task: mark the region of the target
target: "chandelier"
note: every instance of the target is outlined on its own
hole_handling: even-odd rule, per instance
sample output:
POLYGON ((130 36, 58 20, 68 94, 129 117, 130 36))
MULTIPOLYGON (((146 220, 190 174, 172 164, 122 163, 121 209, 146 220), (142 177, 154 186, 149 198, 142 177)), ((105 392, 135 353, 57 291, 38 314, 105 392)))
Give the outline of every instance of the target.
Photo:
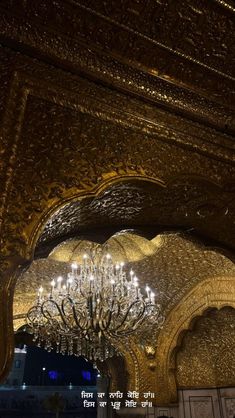
POLYGON ((27 314, 27 322, 37 344, 50 352, 54 347, 58 353, 81 356, 93 361, 98 360, 102 361, 118 353, 112 344, 117 340, 133 334, 141 325, 145 321, 154 314, 154 322, 159 326, 163 323, 164 319, 160 312, 160 305, 155 303, 155 295, 147 285, 144 293, 140 288, 138 279, 131 269, 128 276, 124 269, 124 263, 114 264, 109 254, 104 255, 95 250, 90 255, 84 254, 82 264, 73 263, 66 279, 60 277, 51 281, 49 294, 40 286, 35 303, 29 310, 27 314))

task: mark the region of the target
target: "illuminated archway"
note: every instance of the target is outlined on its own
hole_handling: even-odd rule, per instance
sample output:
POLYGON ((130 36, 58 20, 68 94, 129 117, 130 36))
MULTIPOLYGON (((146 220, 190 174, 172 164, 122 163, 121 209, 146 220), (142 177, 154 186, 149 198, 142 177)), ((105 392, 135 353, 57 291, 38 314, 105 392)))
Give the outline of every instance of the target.
POLYGON ((212 308, 220 309, 226 306, 230 306, 235 308, 235 278, 219 277, 206 279, 194 287, 181 302, 172 310, 167 318, 163 328, 160 333, 157 343, 157 359, 158 365, 156 377, 156 385, 161 396, 158 398, 159 403, 164 403, 177 402, 177 390, 175 376, 175 360, 174 351, 179 343, 184 331, 190 328, 190 325, 193 319, 204 314, 207 309, 212 308))

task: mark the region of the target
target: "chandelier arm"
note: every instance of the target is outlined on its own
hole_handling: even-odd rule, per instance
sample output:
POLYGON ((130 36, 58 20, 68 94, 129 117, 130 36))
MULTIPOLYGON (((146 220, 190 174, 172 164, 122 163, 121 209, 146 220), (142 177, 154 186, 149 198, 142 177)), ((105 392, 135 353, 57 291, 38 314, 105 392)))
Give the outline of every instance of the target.
MULTIPOLYGON (((124 336, 124 337, 130 335, 131 335, 136 332, 136 326, 135 326, 128 331, 126 330, 118 332, 117 331, 118 328, 116 328, 113 332, 113 336, 117 337, 124 336)), ((141 320, 137 321, 135 325, 137 324, 138 321, 138 326, 142 324, 144 322, 145 318, 144 316, 141 320)))
MULTIPOLYGON (((81 324, 81 318, 79 321, 78 317, 77 312, 74 305, 72 305, 72 309, 74 318, 76 324, 80 329, 83 332, 87 330, 88 320, 85 321, 85 323, 84 328, 81 324)), ((80 319, 82 316, 82 312, 78 310, 78 311, 80 314, 80 319)))
MULTIPOLYGON (((133 334, 136 330, 136 328, 140 326, 145 321, 145 317, 143 316, 146 309, 145 305, 144 308, 141 314, 140 313, 136 321, 134 326, 133 327, 133 328, 128 331, 126 331, 124 332, 124 336, 127 335, 133 334)), ((120 336, 120 334, 115 334, 115 336, 120 336)), ((153 307, 156 305, 149 305, 151 308, 151 306, 153 307)))
MULTIPOLYGON (((128 308, 126 314, 125 314, 123 319, 121 323, 115 328, 115 331, 122 327, 126 320, 130 312, 130 311, 133 307, 134 306, 138 303, 141 302, 143 304, 143 302, 138 299, 133 302, 132 303, 128 308)), ((141 317, 144 314, 145 310, 145 305, 143 305, 143 312, 142 310, 141 317)))
MULTIPOLYGON (((102 330, 105 331, 109 328, 112 318, 112 313, 114 312, 110 310, 108 313, 108 319, 106 323, 106 325, 104 325, 104 323, 105 319, 101 320, 102 326, 102 330)), ((101 312, 102 314, 103 309, 102 307, 101 312)))
POLYGON ((39 306, 41 311, 41 309, 40 305, 37 304, 37 305, 32 306, 27 313, 26 318, 27 319, 29 324, 35 321, 36 319, 36 317, 34 317, 33 321, 30 317, 31 313, 34 311, 38 312, 37 311, 37 310, 39 306))
POLYGON ((81 284, 80 283, 80 289, 79 287, 80 294, 83 295, 81 296, 85 298, 85 294, 83 293, 81 284))
POLYGON ((139 313, 136 319, 136 323, 140 320, 145 319, 144 314, 146 310, 146 306, 142 300, 142 312, 139 312, 139 313))
MULTIPOLYGON (((76 324, 80 329, 83 332, 87 330, 88 319, 86 322, 86 324, 83 328, 78 318, 77 311, 75 308, 73 301, 68 295, 67 298, 62 300, 62 307, 64 315, 66 316, 65 307, 66 300, 68 302, 69 302, 73 312, 73 316, 76 324)), ((78 311, 80 315, 81 318, 82 316, 82 310, 81 312, 78 308, 78 311)), ((75 304, 78 305, 78 304, 79 303, 75 304)))
MULTIPOLYGON (((64 325, 68 326, 68 325, 65 319, 62 311, 59 306, 57 302, 53 300, 50 300, 50 304, 51 302, 57 309, 59 313, 61 319, 64 324, 64 325)), ((49 311, 44 309, 44 305, 49 301, 47 300, 43 302, 41 306, 41 311, 44 317, 48 320, 54 317, 49 313, 49 311), (49 314, 47 317, 46 313, 49 314)))
MULTIPOLYGON (((67 285, 61 286, 62 277, 58 282, 58 287, 53 279, 51 283, 51 293, 47 298, 42 296, 43 288, 38 289, 38 298, 33 307, 27 312, 27 320, 34 333, 34 338, 38 339, 40 345, 44 344, 45 348, 50 351, 56 342, 58 352, 65 354, 85 355, 86 358, 96 360, 111 357, 117 352, 112 345, 116 337, 127 337, 136 332, 137 328, 152 314, 155 301, 155 295, 147 285, 146 288, 147 297, 146 299, 138 288, 138 279, 131 270, 131 282, 127 279, 126 274, 122 272, 123 263, 114 265, 109 254, 100 258, 96 265, 98 250, 89 256, 85 254, 83 263, 79 269, 77 263, 72 263, 72 271, 68 275, 67 285)), ((159 319, 156 318, 156 325, 163 321, 158 313, 159 319)))
MULTIPOLYGON (((115 301, 114 298, 112 300, 111 309, 109 310, 108 321, 107 325, 105 326, 104 331, 105 331, 109 328, 113 315, 116 312, 113 309, 115 301)), ((120 305, 119 303, 117 304, 118 308, 117 316, 119 315, 120 311, 120 305)))

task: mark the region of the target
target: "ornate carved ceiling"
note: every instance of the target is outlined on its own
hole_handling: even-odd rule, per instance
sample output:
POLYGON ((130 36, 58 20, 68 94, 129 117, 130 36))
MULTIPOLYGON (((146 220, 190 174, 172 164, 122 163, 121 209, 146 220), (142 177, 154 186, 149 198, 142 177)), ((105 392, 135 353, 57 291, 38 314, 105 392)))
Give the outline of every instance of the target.
MULTIPOLYGON (((235 250, 235 173, 234 62, 234 2, 230 0, 186 0, 180 1, 146 0, 51 0, 0 0, 0 82, 1 86, 0 107, 0 157, 0 213, 1 235, 0 271, 5 281, 1 280, 0 329, 0 373, 4 372, 12 354, 11 305, 17 266, 25 264, 34 257, 34 245, 42 231, 35 251, 38 258, 17 282, 14 304, 15 328, 22 324, 22 317, 33 300, 38 284, 50 281, 52 275, 68 271, 68 261, 77 256, 79 251, 95 242, 103 243, 115 257, 122 258, 135 269, 141 280, 155 287, 169 321, 168 327, 159 338, 161 346, 155 360, 149 359, 146 372, 147 356, 139 345, 127 355, 131 379, 146 388, 156 386, 156 393, 164 392, 167 403, 175 389, 168 367, 168 362, 180 329, 189 323, 196 302, 200 313, 202 296, 206 307, 209 294, 213 303, 226 303, 234 287, 230 282, 235 273, 234 264, 219 250, 211 249, 204 244, 235 250), (196 288, 208 278, 204 291, 196 288), (187 313, 184 323, 180 324, 182 311, 187 313), (220 285, 224 289, 222 301, 219 301, 220 285), (192 301, 188 293, 196 287, 192 301), (192 233, 177 233, 176 229, 186 230, 192 233), (203 244, 195 240, 195 236, 201 237, 203 244)), ((153 341, 156 331, 153 324, 143 331, 142 338, 153 341)), ((204 318, 196 331, 195 342, 205 337, 204 318)), ((187 357, 183 347, 178 356, 179 364, 185 364, 187 357)), ((218 314, 218 322, 231 317, 227 310, 218 314)), ((186 336, 185 341, 194 354, 196 345, 186 336)), ((186 379, 182 372, 178 376, 183 386, 186 379)), ((209 317, 215 331, 215 318, 209 317)))
POLYGON ((194 233, 203 236, 205 241, 215 240, 216 245, 234 248, 235 244, 235 232, 234 219, 235 201, 229 185, 222 189, 214 184, 202 179, 189 179, 185 177, 174 181, 167 188, 153 183, 141 181, 129 181, 118 183, 100 193, 97 197, 85 199, 67 204, 53 215, 46 225, 37 245, 36 256, 45 255, 58 243, 71 236, 80 235, 89 239, 103 241, 115 231, 125 228, 139 228, 145 236, 152 236, 161 229, 173 227, 187 229, 194 233))
MULTIPOLYGON (((189 290, 202 280, 213 277, 233 277, 235 273, 234 264, 227 258, 215 250, 206 248, 200 243, 192 239, 189 234, 184 234, 175 232, 156 235, 151 241, 133 232, 124 231, 114 235, 102 245, 104 251, 111 253, 115 261, 124 260, 128 271, 132 267, 143 285, 147 283, 156 290, 157 295, 166 315, 186 294, 189 290)), ((53 250, 47 259, 41 259, 34 261, 29 269, 17 282, 14 300, 14 316, 25 314, 27 310, 34 301, 36 291, 40 285, 49 289, 51 279, 69 271, 71 261, 79 261, 81 256, 88 250, 96 244, 90 241, 73 238, 62 243, 53 250)), ((154 341, 157 331, 153 325, 147 329, 143 330, 142 338, 151 336, 154 341)), ((15 321, 15 327, 21 326, 24 321, 15 321)))
POLYGON ((72 71, 81 71, 88 76, 101 80, 108 84, 155 102, 197 119, 211 124, 224 131, 234 132, 234 16, 235 8, 232 0, 213 0, 209 2, 194 0, 186 0, 178 2, 147 0, 98 1, 92 0, 65 0, 32 2, 28 0, 1 0, 0 5, 1 14, 0 27, 0 39, 4 45, 13 46, 28 54, 45 59, 72 71))

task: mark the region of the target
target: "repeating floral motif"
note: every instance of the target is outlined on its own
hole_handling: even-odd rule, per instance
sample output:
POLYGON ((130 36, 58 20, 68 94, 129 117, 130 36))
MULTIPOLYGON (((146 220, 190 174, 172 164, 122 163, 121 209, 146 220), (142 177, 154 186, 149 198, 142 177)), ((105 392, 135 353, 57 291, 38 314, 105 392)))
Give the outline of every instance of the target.
POLYGON ((235 310, 231 308, 225 308, 219 311, 213 311, 198 320, 193 329, 187 333, 183 339, 181 348, 177 355, 177 382, 180 387, 214 387, 233 386, 235 383, 235 364, 234 351, 235 347, 234 343, 235 339, 235 310))

